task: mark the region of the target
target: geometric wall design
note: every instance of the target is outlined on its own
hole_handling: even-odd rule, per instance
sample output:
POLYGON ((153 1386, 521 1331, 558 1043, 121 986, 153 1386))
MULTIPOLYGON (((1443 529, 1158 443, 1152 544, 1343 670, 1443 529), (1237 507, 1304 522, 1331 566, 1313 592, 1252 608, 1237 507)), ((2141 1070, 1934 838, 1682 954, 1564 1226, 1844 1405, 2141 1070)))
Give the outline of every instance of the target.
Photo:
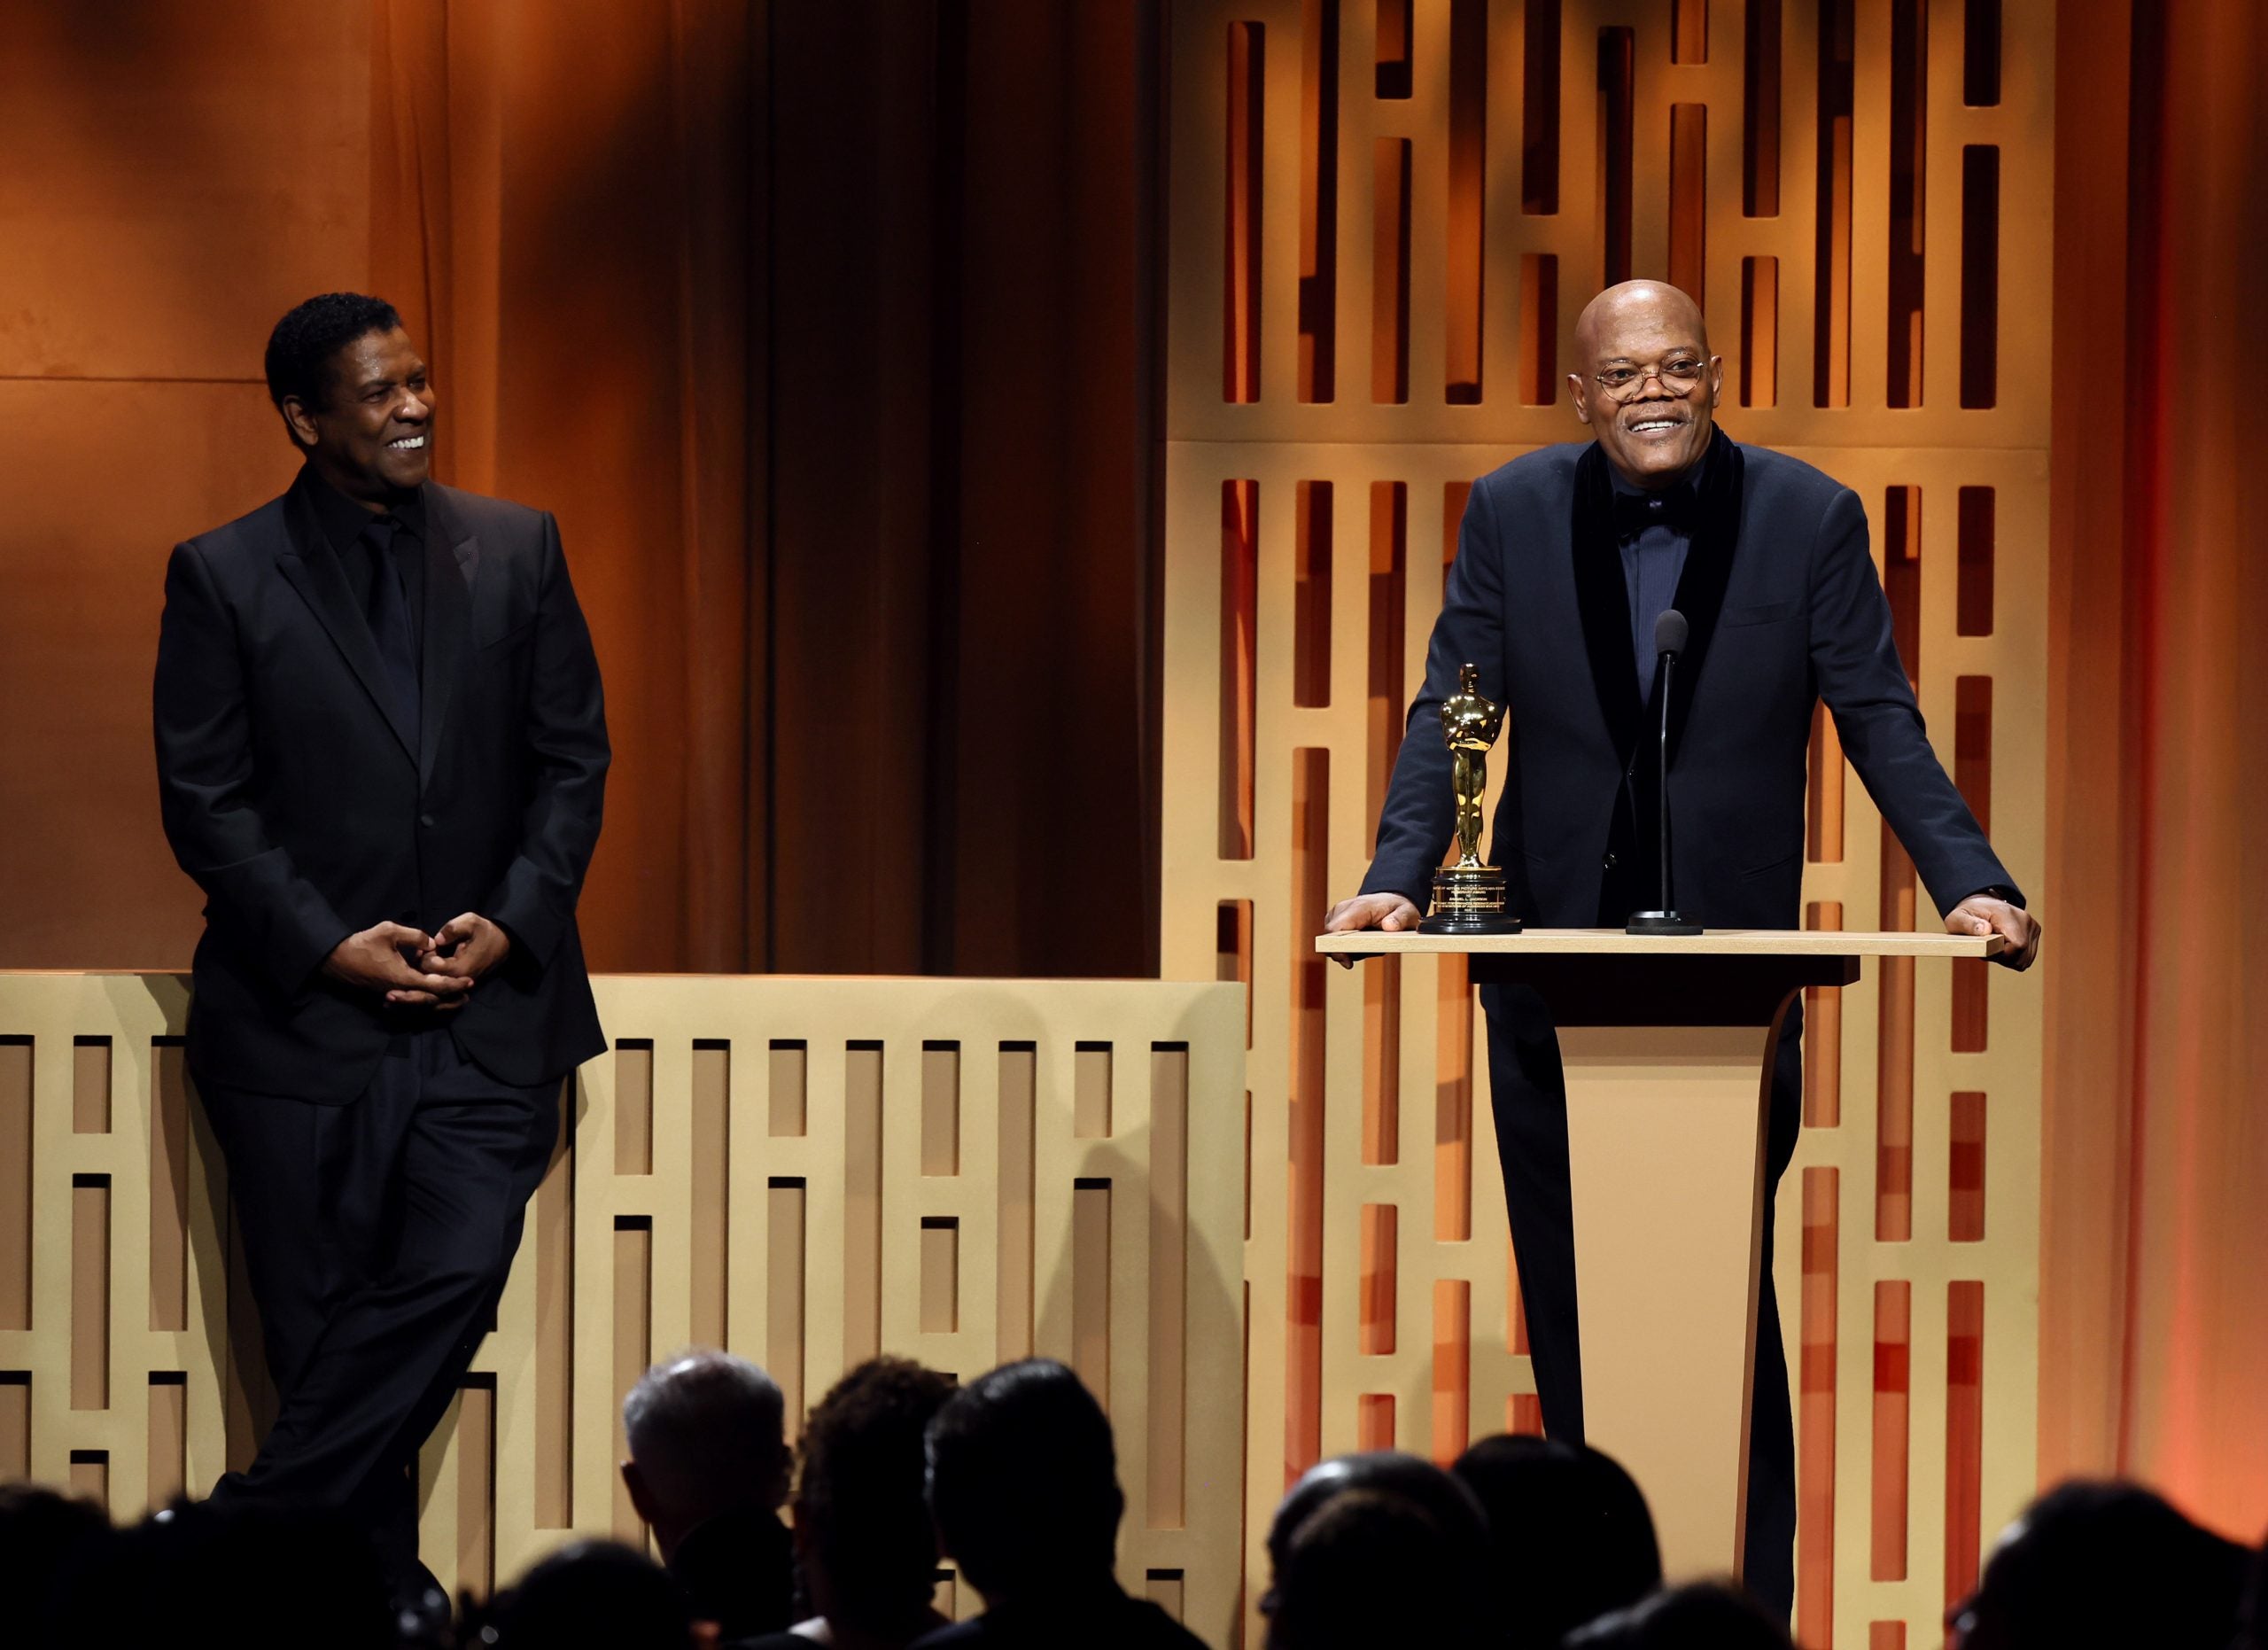
MULTIPOLYGON (((1249 985, 1249 1566, 1262 1575, 1264 1522, 1288 1477, 1321 1455, 1387 1443, 1446 1458, 1486 1432, 1535 1426, 1472 1002, 1457 964, 1414 956, 1342 973, 1309 950, 1325 908, 1357 887, 1471 482, 1536 446, 1585 439, 1564 389, 1578 311, 1601 285, 1634 276, 1671 279, 1699 299, 1727 374, 1720 421, 1737 439, 1795 453, 1858 490, 1931 738, 2016 876, 2037 896, 2044 859, 2048 307, 2024 273, 2048 265, 2054 8, 2043 0, 1184 0, 1171 10, 1165 442, 1163 972, 1249 985)), ((1815 1649, 1930 1642, 1993 1530, 2034 1489, 2041 977, 1891 960, 1847 992, 1812 993, 1804 1141, 1782 1189, 1776 1266, 1800 1435, 1799 1637, 1815 1649)), ((1823 719, 1815 736, 1805 901, 1814 926, 1899 930, 1937 922, 1823 719)))
MULTIPOLYGON (((782 1384, 795 1423, 847 1366, 884 1350, 965 1376, 1034 1352, 1071 1363, 1110 1410, 1126 1501, 1120 1574, 1215 1643, 1228 1643, 1238 1611, 1241 1465, 1242 993, 1209 983, 603 976, 594 985, 613 1049, 584 1066, 562 1096, 571 1123, 536 1198, 495 1327, 423 1462, 423 1553, 441 1581, 483 1593, 574 1533, 643 1537, 618 1482, 620 1397, 650 1362, 685 1344, 725 1345, 762 1364, 782 1384)), ((170 975, 0 974, 0 1476, 74 1483, 126 1518, 247 1460, 267 1404, 254 1317, 228 1248, 225 1175, 181 1065, 187 980, 170 975)), ((945 1574, 944 1607, 967 1616, 982 1600, 945 1574)))

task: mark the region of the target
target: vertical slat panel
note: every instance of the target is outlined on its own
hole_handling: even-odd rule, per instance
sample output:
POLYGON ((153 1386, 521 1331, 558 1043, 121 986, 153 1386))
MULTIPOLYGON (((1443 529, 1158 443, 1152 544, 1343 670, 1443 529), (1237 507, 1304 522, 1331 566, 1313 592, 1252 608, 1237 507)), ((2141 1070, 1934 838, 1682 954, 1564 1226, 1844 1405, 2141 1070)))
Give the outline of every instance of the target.
POLYGON ((782 1389, 784 1413, 798 1429, 806 1407, 804 1372, 808 1358, 805 1292, 806 1187, 801 1180, 773 1179, 766 1188, 769 1269, 765 1366, 782 1389))
POLYGON ((1075 1182, 1072 1201, 1071 1239, 1071 1366, 1107 1409, 1111 1404, 1111 1225, 1112 1186, 1107 1179, 1084 1178, 1075 1182))
POLYGON ((1181 1529, 1186 1527, 1187 1465, 1189 1193, 1188 1186, 1190 1052, 1183 1043, 1153 1045, 1151 1063, 1150 1202, 1146 1508, 1150 1529, 1181 1529))
MULTIPOLYGON (((610 1335, 612 1379, 610 1420, 617 1460, 629 1459, 621 1415, 622 1400, 651 1364, 653 1353, 651 1327, 653 1227, 649 1218, 623 1216, 617 1218, 613 1236, 612 1268, 613 1289, 610 1335)), ((645 1527, 618 1476, 614 1475, 611 1532, 617 1539, 642 1548, 646 1538, 645 1527)))
POLYGON ((997 1357, 1003 1362, 1031 1355, 1034 1343, 1034 1198, 1037 1050, 1029 1044, 1003 1044, 999 1052, 998 1313, 997 1357))
POLYGON ((728 1290, 731 1045, 721 1041, 700 1040, 693 1047, 690 1104, 691 1154, 690 1249, 691 1342, 700 1345, 722 1346, 728 1341, 728 1290))
POLYGON ((0 1483, 23 1481, 31 1475, 31 1380, 29 1371, 0 1370, 0 1483))
POLYGON ((844 1366, 850 1366, 880 1352, 882 1342, 883 1052, 880 1043, 858 1042, 847 1053, 843 1118, 845 1141, 843 1248, 844 1288, 842 1323, 844 1366))
POLYGON ((100 1174, 75 1174, 71 1186, 70 1407, 74 1410, 104 1410, 109 1406, 112 1322, 111 1267, 113 1202, 111 1177, 100 1174))
POLYGON ((146 1463, 147 1506, 153 1511, 162 1508, 187 1491, 188 1392, 185 1372, 162 1371, 151 1373, 147 1389, 146 1463))
POLYGON ((174 1333, 188 1328, 190 1171, 191 1156, 185 1046, 178 1039, 160 1039, 151 1045, 151 1066, 149 1179, 150 1218, 148 1255, 149 1329, 174 1333))
POLYGON ((576 1084, 571 1080, 562 1086, 560 1129, 550 1163, 535 1195, 530 1227, 534 1256, 536 1297, 533 1359, 532 1517, 539 1529, 564 1529, 574 1522, 571 1455, 575 1422, 572 1374, 575 1222, 573 1173, 576 1084))
POLYGON ((495 1458, 496 1389, 492 1378, 477 1376, 469 1380, 459 1395, 455 1437, 458 1478, 454 1486, 456 1529, 456 1589, 484 1599, 495 1591, 495 1458))
POLYGON ((82 1036, 73 1039, 73 1132, 80 1134, 107 1134, 111 1129, 112 1102, 112 1043, 105 1036, 82 1036))
MULTIPOLYGON (((31 1327, 33 1182, 35 1164, 34 1108, 34 1045, 27 1036, 0 1036, 0 1331, 27 1331, 31 1327)), ((0 1391, 0 1403, 10 1395, 0 1391)))

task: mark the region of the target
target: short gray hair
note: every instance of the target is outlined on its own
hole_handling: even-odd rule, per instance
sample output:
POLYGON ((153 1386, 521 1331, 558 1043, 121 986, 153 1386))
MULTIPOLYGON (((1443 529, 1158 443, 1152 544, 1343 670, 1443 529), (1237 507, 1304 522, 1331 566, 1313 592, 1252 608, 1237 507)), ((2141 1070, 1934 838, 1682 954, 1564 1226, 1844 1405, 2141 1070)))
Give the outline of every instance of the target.
POLYGON ((784 1402, 780 1387, 763 1369, 747 1360, 716 1349, 690 1349, 649 1368, 623 1400, 623 1416, 628 1451, 649 1490, 657 1501, 690 1523, 784 1492, 784 1402))

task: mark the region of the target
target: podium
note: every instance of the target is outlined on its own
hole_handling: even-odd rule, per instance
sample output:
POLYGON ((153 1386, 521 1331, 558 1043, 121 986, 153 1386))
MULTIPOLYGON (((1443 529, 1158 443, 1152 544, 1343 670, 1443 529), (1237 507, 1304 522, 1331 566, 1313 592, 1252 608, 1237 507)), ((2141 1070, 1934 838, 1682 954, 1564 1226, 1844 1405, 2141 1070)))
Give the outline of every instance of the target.
POLYGON ((1866 957, 1991 957, 2005 946, 1999 937, 1797 930, 1725 930, 1689 937, 1635 936, 1611 930, 1530 930, 1515 935, 1476 937, 1363 931, 1319 936, 1317 952, 1355 958, 1446 953, 1465 954, 1472 983, 1517 985, 1537 991, 1557 1023, 1566 1080, 1571 1185, 1587 1441, 1620 1460, 1648 1498, 1669 1577, 1739 1571, 1744 1525, 1749 1420, 1760 1275, 1767 1095, 1781 1021, 1801 989, 1855 984, 1866 957))

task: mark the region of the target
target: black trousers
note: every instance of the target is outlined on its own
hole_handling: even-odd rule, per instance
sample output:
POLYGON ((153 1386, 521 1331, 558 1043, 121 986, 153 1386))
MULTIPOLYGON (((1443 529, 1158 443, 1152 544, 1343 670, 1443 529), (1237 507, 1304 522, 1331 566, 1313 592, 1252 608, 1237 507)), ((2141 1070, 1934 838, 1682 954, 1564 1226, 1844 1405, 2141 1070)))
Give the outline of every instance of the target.
POLYGON ((400 1034, 363 1094, 342 1107, 206 1086, 199 1092, 229 1166, 230 1190, 280 1411, 250 1468, 221 1480, 215 1498, 264 1498, 338 1507, 366 1528, 397 1591, 417 1585, 416 1456, 444 1415, 492 1319, 522 1231, 524 1206, 543 1175, 556 1132, 558 1085, 525 1089, 497 1082, 464 1057, 443 1027, 400 1034))
MULTIPOLYGON (((1526 988, 1484 986, 1492 1102, 1537 1393, 1547 1435, 1576 1442, 1583 1438, 1581 1378, 1570 1186, 1565 1086, 1556 1030, 1540 996, 1526 988)), ((1787 1370, 1772 1272, 1775 1193, 1794 1152, 1801 1120, 1800 1003, 1791 1007, 1776 1054, 1768 1116, 1761 1291, 1753 1382, 1744 1580, 1760 1600, 1783 1616, 1793 1609, 1796 1509, 1793 1431, 1787 1370)))

